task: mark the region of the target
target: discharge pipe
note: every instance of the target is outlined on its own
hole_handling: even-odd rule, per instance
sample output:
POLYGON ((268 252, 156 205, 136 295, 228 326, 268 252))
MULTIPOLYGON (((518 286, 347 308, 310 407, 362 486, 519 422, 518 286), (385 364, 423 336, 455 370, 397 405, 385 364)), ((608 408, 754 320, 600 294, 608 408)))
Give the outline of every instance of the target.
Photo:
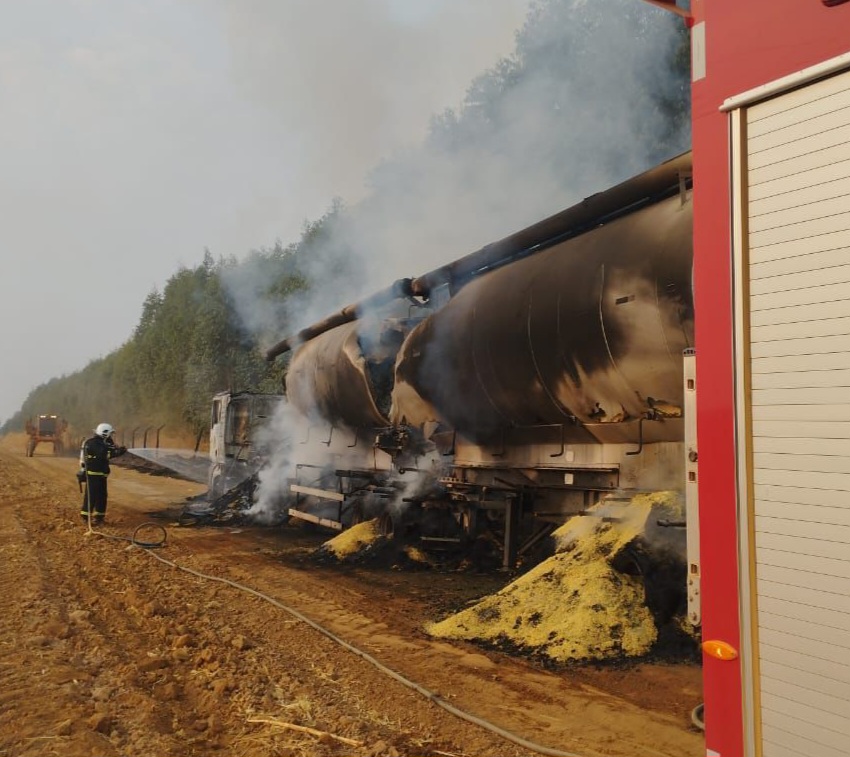
POLYGON ((389 287, 357 303, 352 304, 316 323, 298 332, 295 336, 286 338, 269 349, 266 353, 266 360, 271 361, 302 343, 310 340, 334 328, 357 319, 362 312, 381 307, 396 299, 412 296, 411 279, 399 279, 389 287))
POLYGON ((555 244, 580 234, 677 192, 683 195, 692 185, 692 152, 687 152, 605 191, 592 195, 575 205, 521 231, 483 247, 475 252, 414 279, 400 279, 390 287, 359 301, 281 341, 266 352, 266 359, 270 361, 299 345, 345 323, 356 320, 362 312, 384 305, 397 298, 414 296, 428 299, 433 289, 448 284, 453 294, 472 279, 521 257, 539 252, 555 244))

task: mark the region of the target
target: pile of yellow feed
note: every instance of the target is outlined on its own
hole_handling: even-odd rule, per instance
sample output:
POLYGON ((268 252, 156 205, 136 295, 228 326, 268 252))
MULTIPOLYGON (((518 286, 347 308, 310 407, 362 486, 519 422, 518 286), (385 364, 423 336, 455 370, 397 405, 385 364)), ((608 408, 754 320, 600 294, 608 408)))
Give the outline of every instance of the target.
MULTIPOLYGON (((378 519, 374 519, 357 524, 346 530, 322 545, 321 552, 326 555, 330 555, 340 561, 350 560, 361 556, 385 543, 385 540, 380 531, 378 519)), ((426 566, 431 564, 427 555, 420 549, 412 545, 403 545, 400 552, 408 563, 419 564, 426 566)))
POLYGON ((343 531, 337 536, 321 545, 323 550, 333 555, 338 559, 343 559, 360 552, 365 548, 375 543, 380 537, 380 533, 377 520, 370 520, 355 525, 348 529, 343 531))
POLYGON ((427 627, 426 631, 434 637, 496 643, 503 642, 559 663, 641 656, 648 652, 657 638, 657 627, 646 604, 643 581, 640 577, 622 574, 610 566, 615 557, 645 530, 650 513, 664 517, 682 512, 680 497, 675 491, 635 495, 629 502, 607 503, 603 501, 586 515, 573 517, 553 534, 557 541, 556 553, 496 594, 459 613, 427 627))

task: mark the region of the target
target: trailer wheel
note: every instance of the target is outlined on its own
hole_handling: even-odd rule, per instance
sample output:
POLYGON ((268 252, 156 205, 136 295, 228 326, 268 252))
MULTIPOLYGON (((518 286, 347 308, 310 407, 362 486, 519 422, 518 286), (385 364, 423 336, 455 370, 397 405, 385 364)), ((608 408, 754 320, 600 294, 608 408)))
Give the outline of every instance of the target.
POLYGON ((362 505, 363 504, 359 503, 354 506, 351 512, 351 516, 350 525, 352 527, 360 524, 365 521, 365 516, 362 505))
POLYGON ((385 511, 379 518, 378 528, 380 534, 389 540, 393 540, 401 538, 403 531, 402 517, 398 514, 395 515, 389 511, 385 511))

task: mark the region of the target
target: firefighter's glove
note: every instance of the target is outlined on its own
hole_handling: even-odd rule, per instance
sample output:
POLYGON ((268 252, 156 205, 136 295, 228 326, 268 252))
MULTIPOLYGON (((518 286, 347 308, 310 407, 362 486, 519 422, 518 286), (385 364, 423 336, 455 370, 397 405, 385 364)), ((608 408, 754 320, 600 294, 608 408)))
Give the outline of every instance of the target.
POLYGON ((115 456, 119 456, 124 454, 128 451, 126 446, 118 446, 115 452, 115 456))

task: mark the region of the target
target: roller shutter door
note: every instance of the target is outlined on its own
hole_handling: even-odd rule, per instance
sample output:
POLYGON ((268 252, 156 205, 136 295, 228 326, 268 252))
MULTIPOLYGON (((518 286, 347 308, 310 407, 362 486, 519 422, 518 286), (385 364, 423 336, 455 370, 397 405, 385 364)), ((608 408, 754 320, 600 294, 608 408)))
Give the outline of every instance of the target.
POLYGON ((850 74, 842 73, 746 109, 745 238, 747 245, 751 434, 751 509, 753 578, 757 706, 762 728, 758 740, 763 757, 850 757, 850 74))

